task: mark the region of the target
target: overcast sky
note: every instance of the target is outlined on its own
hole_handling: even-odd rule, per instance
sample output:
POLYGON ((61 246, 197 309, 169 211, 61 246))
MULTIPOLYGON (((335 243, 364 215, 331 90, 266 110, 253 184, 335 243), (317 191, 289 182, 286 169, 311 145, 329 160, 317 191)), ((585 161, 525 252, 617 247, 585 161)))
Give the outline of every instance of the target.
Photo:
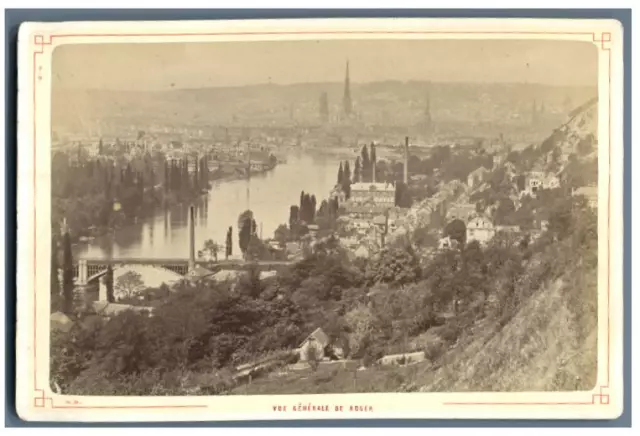
POLYGON ((521 82, 561 85, 595 86, 597 79, 597 47, 591 43, 562 41, 448 40, 403 40, 324 41, 127 44, 84 44, 59 46, 53 53, 53 83, 54 87, 126 90, 156 90, 247 85, 264 83, 285 84, 311 82, 339 82, 344 80, 345 63, 349 58, 352 83, 390 80, 413 80, 443 82, 521 82))

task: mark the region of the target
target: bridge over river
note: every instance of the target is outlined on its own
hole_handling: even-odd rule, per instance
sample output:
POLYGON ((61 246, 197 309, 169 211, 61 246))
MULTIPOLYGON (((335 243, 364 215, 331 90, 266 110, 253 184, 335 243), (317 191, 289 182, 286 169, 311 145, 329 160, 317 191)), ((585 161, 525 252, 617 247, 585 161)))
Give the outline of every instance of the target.
POLYGON ((184 259, 130 258, 96 259, 85 258, 77 261, 74 266, 74 278, 77 285, 85 285, 97 279, 105 274, 109 265, 114 269, 133 265, 156 268, 160 271, 167 270, 180 275, 185 276, 189 273, 189 270, 195 266, 206 268, 214 273, 223 270, 245 270, 255 265, 261 271, 275 271, 287 267, 294 262, 288 261, 260 261, 252 262, 234 259, 235 260, 204 261, 184 259))

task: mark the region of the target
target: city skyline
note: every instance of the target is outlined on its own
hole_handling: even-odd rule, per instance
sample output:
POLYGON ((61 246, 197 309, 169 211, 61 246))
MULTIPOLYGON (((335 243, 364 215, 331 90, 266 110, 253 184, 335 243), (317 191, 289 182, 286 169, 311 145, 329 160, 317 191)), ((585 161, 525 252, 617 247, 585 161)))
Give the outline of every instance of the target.
POLYGON ((321 83, 343 82, 346 62, 350 63, 350 80, 353 85, 390 81, 448 83, 476 83, 481 84, 504 83, 535 84, 553 86, 597 86, 597 50, 593 44, 573 41, 463 40, 348 40, 344 41, 325 40, 321 41, 279 41, 178 44, 134 44, 70 45, 58 47, 53 56, 53 89, 97 89, 127 91, 166 91, 174 89, 218 88, 263 85, 287 85, 321 83))

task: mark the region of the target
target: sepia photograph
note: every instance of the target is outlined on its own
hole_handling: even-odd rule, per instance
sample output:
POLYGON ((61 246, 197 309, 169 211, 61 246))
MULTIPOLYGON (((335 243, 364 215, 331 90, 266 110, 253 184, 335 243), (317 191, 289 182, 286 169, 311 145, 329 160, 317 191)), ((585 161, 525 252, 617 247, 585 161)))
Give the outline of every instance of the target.
MULTIPOLYGON (((605 36, 538 38, 530 35, 409 38, 342 35, 283 38, 202 40, 149 40, 142 36, 74 43, 54 33, 39 40, 51 63, 39 67, 34 83, 46 76, 48 96, 33 110, 46 112, 37 132, 48 177, 37 190, 50 206, 36 211, 38 259, 50 252, 46 264, 38 263, 38 320, 47 349, 38 352, 47 376, 37 382, 50 398, 77 398, 281 396, 266 408, 321 412, 325 406, 295 399, 307 394, 582 393, 588 404, 603 404, 609 369, 609 299, 607 287, 609 226, 610 134, 611 91, 601 90, 612 72, 602 70, 605 36)), ((372 402, 360 401, 350 411, 371 412, 372 402)))

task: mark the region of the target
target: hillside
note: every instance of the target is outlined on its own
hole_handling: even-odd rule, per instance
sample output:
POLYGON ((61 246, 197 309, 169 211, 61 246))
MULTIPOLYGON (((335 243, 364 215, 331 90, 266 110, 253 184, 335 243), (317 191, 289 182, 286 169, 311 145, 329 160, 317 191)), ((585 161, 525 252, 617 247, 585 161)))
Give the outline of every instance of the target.
MULTIPOLYGON (((336 238, 326 238, 309 248, 303 259, 266 280, 260 280, 259 269, 251 269, 235 283, 184 283, 156 306, 152 317, 130 311, 104 320, 89 311, 76 313, 72 330, 52 335, 52 374, 63 393, 115 395, 254 394, 440 391, 515 391, 591 389, 596 378, 597 270, 597 210, 569 187, 595 179, 589 165, 597 162, 593 153, 581 157, 573 154, 564 170, 568 176, 559 187, 544 188, 522 196, 522 205, 495 209, 508 221, 515 223, 521 230, 494 233, 484 244, 466 240, 466 228, 450 230, 449 222, 430 223, 432 230, 458 238, 459 248, 435 250, 424 256, 415 231, 366 259, 352 259, 336 238), (323 362, 316 370, 300 369, 290 355, 309 334, 320 327, 331 341, 322 351, 338 359, 339 353, 351 363, 323 362), (404 366, 380 365, 382 356, 423 353, 427 360, 404 366), (248 380, 237 378, 238 368, 264 361, 267 356, 276 356, 272 366, 248 380)), ((509 154, 526 173, 541 161, 546 172, 558 162, 546 161, 544 147, 557 156, 564 138, 583 137, 592 106, 583 107, 545 143, 509 154)), ((454 188, 477 166, 467 151, 439 147, 435 156, 416 162, 422 174, 429 174, 435 165, 449 182, 438 186, 454 188)), ((505 201, 501 189, 513 189, 502 167, 491 169, 486 202, 505 201)))
MULTIPOLYGON (((329 110, 333 118, 341 113, 343 83, 306 83, 291 85, 261 85, 225 88, 183 89, 150 92, 105 90, 82 90, 54 88, 52 94, 52 126, 54 130, 69 131, 78 134, 98 125, 113 125, 123 128, 135 123, 140 128, 153 124, 181 127, 226 125, 236 123, 245 124, 307 122, 317 123, 319 116, 319 97, 324 92, 328 92, 329 110)), ((594 89, 582 87, 558 87, 538 85, 406 82, 351 83, 355 109, 367 124, 413 125, 422 121, 426 105, 427 89, 429 93, 431 115, 436 123, 495 123, 506 127, 518 125, 530 127, 533 102, 544 103, 545 110, 539 121, 551 127, 560 123, 569 110, 564 104, 565 97, 577 101, 588 99, 594 93, 594 89)))
MULTIPOLYGON (((473 273, 464 273, 470 263, 479 261, 468 247, 462 253, 462 270, 447 279, 441 277, 446 271, 432 264, 424 274, 428 279, 411 287, 409 292, 430 296, 459 289, 475 289, 468 294, 467 310, 447 320, 444 325, 431 327, 410 337, 406 351, 424 350, 427 361, 405 367, 373 367, 354 373, 338 369, 274 376, 237 389, 235 393, 296 393, 396 391, 447 392, 456 391, 538 391, 589 390, 595 385, 597 372, 597 215, 574 198, 566 196, 566 190, 557 189, 550 192, 543 202, 538 201, 530 212, 550 216, 550 229, 543 237, 519 254, 500 250, 498 240, 481 251, 488 273, 473 284, 473 273), (498 257, 497 270, 492 256, 498 257)), ((596 136, 594 118, 597 108, 595 102, 590 102, 574 111, 567 123, 556 130, 563 134, 545 142, 557 150, 574 146, 585 138, 596 136)), ((451 260, 440 255, 432 263, 451 266, 451 260)), ((411 311, 403 311, 410 318, 417 316, 411 311)), ((386 352, 399 353, 398 349, 387 348, 386 352)), ((432 310, 423 306, 417 313, 432 310)), ((595 156, 589 156, 587 161, 595 161, 595 156)))

